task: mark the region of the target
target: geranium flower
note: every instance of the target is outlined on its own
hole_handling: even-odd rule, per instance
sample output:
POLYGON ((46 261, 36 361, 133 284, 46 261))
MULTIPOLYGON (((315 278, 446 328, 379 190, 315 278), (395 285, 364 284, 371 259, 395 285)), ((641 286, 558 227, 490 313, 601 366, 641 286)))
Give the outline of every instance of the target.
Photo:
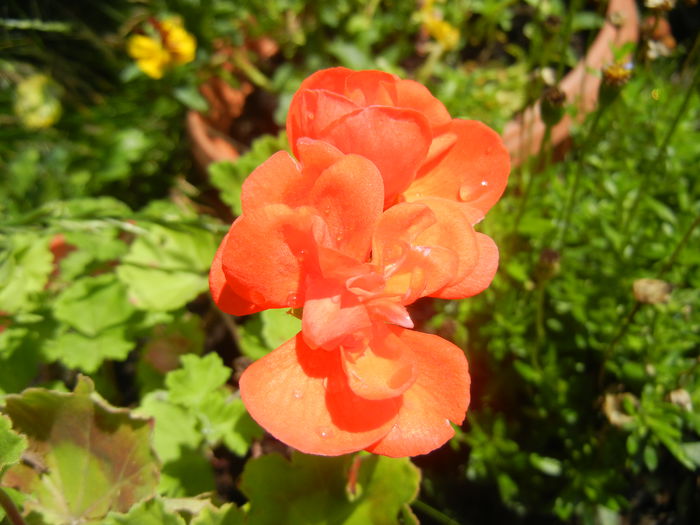
POLYGON ((369 159, 380 169, 385 184, 385 208, 400 201, 413 201, 430 196, 442 197, 463 203, 469 208, 472 224, 480 220, 504 192, 510 168, 509 156, 498 134, 479 121, 453 119, 441 102, 431 95, 427 88, 415 81, 401 79, 394 75, 378 71, 355 71, 344 68, 331 68, 314 73, 303 82, 292 100, 287 121, 287 132, 293 153, 298 156, 300 139, 305 137, 329 142, 343 152, 359 154, 369 159))
POLYGON ((211 293, 221 310, 240 315, 268 308, 303 307, 301 334, 250 366, 241 377, 241 394, 252 417, 276 437, 303 452, 332 455, 364 449, 391 456, 424 454, 443 444, 453 433, 450 421, 461 425, 469 400, 469 373, 463 351, 439 337, 411 331, 413 324, 405 307, 420 297, 465 297, 480 292, 492 281, 499 255, 491 239, 472 230, 462 204, 438 196, 398 203, 384 211, 384 178, 375 164, 363 156, 343 153, 329 143, 303 138, 297 141, 298 162, 285 152, 276 153, 249 176, 242 189, 242 215, 234 223, 215 256, 210 276, 211 293), (446 380, 445 368, 453 375, 446 380))
POLYGON ((196 40, 183 26, 179 18, 173 17, 161 21, 149 19, 155 36, 149 36, 137 34, 130 37, 127 43, 127 53, 136 60, 138 66, 144 73, 153 78, 161 78, 166 70, 172 66, 185 64, 190 62, 194 59, 196 48, 196 40))

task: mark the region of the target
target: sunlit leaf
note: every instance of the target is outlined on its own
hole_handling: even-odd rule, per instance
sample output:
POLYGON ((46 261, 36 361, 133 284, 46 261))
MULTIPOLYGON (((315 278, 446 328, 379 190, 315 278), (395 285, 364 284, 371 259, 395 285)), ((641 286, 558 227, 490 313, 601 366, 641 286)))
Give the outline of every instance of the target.
POLYGON ((381 456, 351 455, 336 457, 320 457, 294 453, 291 462, 276 454, 267 455, 248 461, 243 474, 241 488, 250 500, 249 524, 253 525, 286 523, 290 525, 315 523, 350 524, 395 524, 399 513, 404 505, 411 502, 417 495, 420 476, 418 469, 407 459, 394 459, 381 456))
POLYGON ((37 388, 29 389, 18 395, 7 395, 5 411, 12 420, 14 428, 26 435, 29 443, 27 453, 31 458, 31 463, 15 465, 8 470, 4 478, 4 484, 18 489, 30 496, 25 507, 41 514, 46 522, 52 524, 77 523, 100 523, 109 511, 126 512, 136 503, 154 495, 158 479, 158 467, 150 448, 151 427, 148 420, 135 418, 126 410, 111 407, 93 392, 92 381, 81 377, 74 393, 63 393, 37 388))

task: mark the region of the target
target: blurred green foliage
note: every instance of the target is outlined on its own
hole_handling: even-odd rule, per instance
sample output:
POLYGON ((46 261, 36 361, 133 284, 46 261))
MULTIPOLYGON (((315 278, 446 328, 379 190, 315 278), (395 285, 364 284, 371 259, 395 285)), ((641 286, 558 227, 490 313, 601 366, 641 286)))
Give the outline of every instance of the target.
POLYGON ((86 509, 75 491, 104 487, 118 458, 94 457, 44 428, 29 432, 28 413, 64 429, 95 424, 97 435, 115 442, 114 455, 132 444, 148 470, 157 465, 160 475, 148 481, 148 494, 80 518, 109 524, 372 523, 416 523, 414 512, 427 523, 557 523, 612 524, 649 522, 692 523, 700 520, 696 486, 700 459, 700 325, 699 182, 693 171, 700 161, 697 50, 684 41, 666 58, 650 60, 645 43, 617 52, 635 54, 635 74, 618 98, 577 124, 568 153, 544 151, 513 171, 507 193, 480 227, 501 247, 501 268, 492 286, 480 296, 459 302, 435 302, 424 328, 454 340, 467 351, 473 375, 473 406, 452 444, 428 456, 410 461, 358 454, 338 458, 306 457, 271 441, 247 414, 235 384, 244 366, 275 348, 299 329, 299 319, 280 309, 238 320, 217 311, 207 295, 207 273, 216 248, 240 206, 240 187, 248 173, 287 142, 281 130, 289 100, 303 78, 321 67, 378 68, 423 81, 455 116, 479 119, 498 129, 540 96, 547 79, 558 80, 575 63, 603 21, 603 4, 585 11, 583 2, 491 0, 416 1, 186 0, 31 2, 8 0, 0 8, 0 338, 0 438, 0 523, 9 504, 32 513, 32 523, 66 523, 54 502, 80 513, 86 509), (197 110, 215 121, 217 106, 200 88, 216 77, 237 94, 252 89, 230 129, 216 129, 242 155, 203 167, 194 162, 186 126, 187 111, 197 110), (169 69, 161 79, 148 78, 126 54, 127 38, 167 16, 179 16, 198 42, 195 61, 169 69), (428 18, 446 23, 459 35, 455 48, 428 30, 428 18), (42 487, 61 472, 76 482, 51 495, 42 487), (23 471, 36 489, 10 481, 9 471, 23 471), (35 452, 37 443, 54 464, 51 476, 35 452), (58 413, 63 405, 73 407, 78 423, 58 413))

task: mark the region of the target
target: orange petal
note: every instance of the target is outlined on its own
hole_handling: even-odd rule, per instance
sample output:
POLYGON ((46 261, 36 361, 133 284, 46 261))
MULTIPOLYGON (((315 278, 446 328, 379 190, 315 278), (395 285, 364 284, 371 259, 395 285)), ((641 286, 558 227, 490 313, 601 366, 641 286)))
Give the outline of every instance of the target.
POLYGON ((427 154, 432 138, 429 126, 425 117, 416 111, 382 106, 373 106, 353 111, 336 120, 325 129, 317 138, 331 143, 345 153, 353 153, 361 155, 369 159, 378 167, 384 181, 385 204, 393 202, 397 194, 408 188, 427 154))
POLYGON ((476 264, 470 272, 460 281, 444 288, 433 294, 431 296, 446 299, 459 299, 469 297, 480 293, 488 287, 492 281, 498 268, 499 256, 499 251, 494 241, 486 235, 481 233, 476 233, 478 257, 476 264))
POLYGON ((385 211, 376 230, 373 240, 373 254, 376 263, 385 268, 395 266, 388 279, 387 288, 398 294, 405 294, 404 304, 409 304, 421 296, 432 295, 437 291, 461 281, 476 265, 478 253, 475 233, 458 203, 445 199, 430 198, 415 202, 397 204, 385 211))
POLYGON ((327 225, 331 239, 335 240, 336 249, 342 253, 361 261, 366 259, 371 247, 371 234, 383 210, 384 190, 382 177, 375 165, 363 157, 356 155, 346 155, 322 172, 305 197, 306 202, 317 210, 327 225))
POLYGON ((280 151, 275 153, 259 166, 247 177, 242 186, 241 195, 242 210, 244 214, 258 208, 271 204, 285 204, 289 206, 296 206, 299 199, 299 194, 303 194, 307 183, 302 174, 301 167, 286 151, 280 151))
POLYGON ((330 352, 309 349, 299 334, 269 354, 258 360, 246 369, 240 380, 241 396, 251 416, 264 428, 279 440, 305 453, 325 455, 340 455, 363 449, 378 440, 389 431, 399 410, 400 398, 375 401, 360 398, 349 389, 343 373, 338 352, 330 352))
POLYGON ((435 160, 422 166, 417 178, 403 194, 405 200, 412 201, 431 196, 441 197, 466 203, 481 210, 485 214, 498 200, 505 189, 510 169, 509 155, 498 134, 487 126, 477 121, 454 119, 445 131, 457 135, 457 141, 443 156, 437 156, 435 160))
POLYGON ((281 204, 274 204, 245 213, 234 222, 229 232, 222 256, 222 265, 226 280, 236 293, 254 303, 275 305, 271 307, 300 307, 303 303, 303 290, 301 286, 307 274, 316 271, 316 245, 330 242, 325 225, 312 208, 291 208, 281 204))
POLYGON ((291 103, 287 118, 286 128, 290 145, 295 156, 299 155, 297 143, 299 139, 306 137, 314 139, 321 139, 324 131, 328 126, 343 116, 357 109, 357 105, 342 95, 324 89, 310 90, 302 88, 294 96, 291 103))
POLYGON ((443 127, 449 124, 452 119, 449 113, 443 104, 434 96, 430 92, 427 88, 418 82, 408 79, 403 79, 396 82, 396 94, 395 105, 398 107, 404 107, 417 110, 427 118, 431 127, 435 130, 443 127))
POLYGON ((271 307, 265 304, 255 304, 238 295, 227 283, 225 277, 222 266, 222 258, 227 237, 225 237, 217 250, 216 254, 211 267, 209 277, 209 285, 212 297, 216 305, 224 312, 237 316, 246 315, 266 309, 271 307))
POLYGON ((346 339, 371 326, 371 321, 366 307, 358 302, 357 298, 344 291, 341 283, 325 279, 315 279, 307 286, 302 321, 302 331, 305 341, 310 347, 332 349, 336 348, 346 339))
POLYGON ((342 365, 347 377, 348 384, 354 393, 363 398, 376 400, 396 397, 405 392, 415 382, 416 372, 414 364, 413 354, 397 336, 382 324, 374 326, 373 334, 367 345, 361 348, 344 349, 342 353, 342 365))
POLYGON ((390 432, 376 443, 366 449, 371 452, 393 457, 413 456, 427 453, 441 446, 455 434, 450 422, 461 425, 465 417, 470 399, 470 377, 467 361, 462 350, 446 340, 434 335, 393 327, 392 331, 413 351, 416 369, 416 379, 410 388, 402 394, 403 402, 397 419, 390 432))

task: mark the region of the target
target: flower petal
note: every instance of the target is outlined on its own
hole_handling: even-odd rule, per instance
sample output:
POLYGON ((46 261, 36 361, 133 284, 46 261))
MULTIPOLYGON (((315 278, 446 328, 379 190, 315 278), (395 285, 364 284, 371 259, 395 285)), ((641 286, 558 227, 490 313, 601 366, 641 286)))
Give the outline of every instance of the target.
POLYGON ((286 128, 290 145, 295 156, 299 156, 297 141, 305 137, 316 139, 322 138, 322 134, 327 127, 341 117, 357 109, 357 105, 344 96, 330 91, 326 88, 315 90, 304 89, 304 83, 293 97, 287 117, 286 128))
POLYGON ((372 401, 358 397, 349 389, 343 373, 339 353, 310 349, 299 334, 269 354, 255 362, 246 369, 240 380, 241 396, 251 416, 264 428, 281 441, 305 453, 325 455, 338 455, 360 450, 375 442, 389 431, 398 412, 401 402, 400 398, 372 401))
POLYGON ((303 195, 308 184, 302 173, 301 167, 286 151, 280 151, 275 153, 259 166, 247 177, 242 186, 241 195, 242 210, 244 214, 270 204, 285 204, 293 207, 298 204, 300 194, 303 195))
POLYGON ((449 124, 452 119, 449 113, 443 104, 434 96, 430 92, 427 88, 418 82, 408 79, 404 79, 396 81, 396 92, 395 105, 398 107, 404 107, 416 110, 425 115, 434 131, 434 135, 436 135, 435 131, 449 124))
POLYGON ((417 172, 417 168, 423 163, 430 146, 432 137, 429 125, 425 117, 413 110, 379 106, 373 106, 353 111, 332 122, 317 138, 331 143, 345 153, 354 153, 366 157, 378 167, 384 181, 384 204, 393 202, 397 194, 409 187, 417 172))
POLYGON ((498 200, 505 189, 510 169, 509 155, 497 133, 482 123, 477 121, 454 119, 445 131, 457 136, 457 142, 442 156, 437 155, 433 161, 422 166, 417 178, 403 194, 406 201, 413 201, 429 196, 441 197, 466 203, 481 210, 485 214, 498 200))
POLYGON ((210 269, 209 280, 210 291, 213 299, 218 308, 229 314, 238 316, 251 314, 271 307, 266 304, 255 304, 238 295, 227 283, 222 266, 222 258, 227 237, 225 237, 218 248, 210 269))
POLYGON ((321 173, 305 197, 306 202, 317 210, 327 225, 331 239, 335 240, 336 249, 342 253, 361 261, 365 260, 371 247, 371 234, 383 210, 383 183, 381 174, 373 163, 359 155, 346 155, 321 173))
POLYGON ((390 432, 376 443, 366 449, 371 452, 393 457, 413 456, 427 453, 441 446, 455 434, 450 421, 458 425, 463 422, 470 399, 470 377, 467 361, 462 350, 439 336, 398 328, 392 328, 401 341, 413 351, 416 369, 416 379, 410 388, 402 394, 403 402, 397 419, 390 432))
POLYGON ((354 393, 363 398, 376 400, 390 398, 398 396, 405 392, 415 381, 416 373, 413 354, 396 335, 382 324, 377 324, 372 331, 372 336, 368 343, 361 348, 342 349, 342 364, 350 387, 354 393))
POLYGON ((276 308, 301 306, 304 299, 302 285, 307 274, 316 272, 318 266, 316 252, 317 246, 331 242, 325 225, 312 208, 300 208, 292 209, 282 204, 276 204, 246 212, 233 223, 223 249, 222 265, 226 280, 235 293, 256 304, 266 304, 276 308))
POLYGON ((450 285, 433 294, 431 296, 446 299, 459 299, 473 296, 483 291, 489 286, 495 275, 498 267, 499 259, 499 252, 496 244, 491 238, 484 234, 480 233, 476 233, 476 238, 478 249, 478 258, 474 267, 461 281, 450 285))

